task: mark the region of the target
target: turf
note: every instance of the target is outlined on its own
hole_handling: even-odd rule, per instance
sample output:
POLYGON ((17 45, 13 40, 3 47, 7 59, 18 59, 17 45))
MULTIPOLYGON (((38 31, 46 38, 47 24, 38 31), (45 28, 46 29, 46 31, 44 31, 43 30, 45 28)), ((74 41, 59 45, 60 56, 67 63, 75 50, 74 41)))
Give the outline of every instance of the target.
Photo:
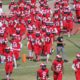
MULTIPOLYGON (((6 5, 7 5, 12 1, 10 0, 3 0, 3 4, 6 5)), ((19 0, 14 0, 17 1, 19 0)))

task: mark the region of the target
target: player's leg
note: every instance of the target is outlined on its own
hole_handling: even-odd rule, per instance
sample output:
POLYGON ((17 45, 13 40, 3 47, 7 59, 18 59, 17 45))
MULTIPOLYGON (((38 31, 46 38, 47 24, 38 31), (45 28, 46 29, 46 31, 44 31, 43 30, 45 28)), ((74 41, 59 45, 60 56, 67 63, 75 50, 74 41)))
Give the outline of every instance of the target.
POLYGON ((59 73, 58 75, 58 79, 56 80, 62 80, 62 73, 59 73))
POLYGON ((5 68, 6 76, 6 80, 10 80, 9 73, 9 66, 6 62, 5 68))
POLYGON ((50 54, 51 46, 49 45, 45 46, 47 47, 46 50, 47 53, 46 58, 46 62, 48 63, 49 62, 50 54))
POLYGON ((76 80, 80 80, 80 72, 78 70, 75 74, 76 78, 76 80))
POLYGON ((20 51, 16 51, 16 57, 18 61, 20 58, 20 51))
POLYGON ((70 28, 70 26, 71 28, 70 23, 66 23, 69 24, 67 26, 67 30, 68 32, 67 33, 68 37, 71 37, 70 28))
POLYGON ((13 63, 11 63, 11 65, 9 67, 9 77, 11 80, 11 76, 13 71, 13 63))
POLYGON ((50 54, 47 54, 46 60, 47 64, 49 62, 50 54))
POLYGON ((53 78, 53 80, 58 80, 58 75, 54 73, 53 78))
POLYGON ((33 47, 31 43, 29 41, 28 45, 28 49, 29 53, 28 57, 29 55, 29 60, 32 60, 33 58, 33 47))
POLYGON ((29 60, 32 60, 33 58, 33 54, 32 50, 29 50, 29 60))
POLYGON ((39 55, 40 57, 39 52, 40 54, 38 46, 34 46, 34 52, 36 57, 36 61, 39 61, 39 55))
POLYGON ((37 61, 40 61, 41 57, 40 59, 41 53, 41 47, 37 47, 37 61))
POLYGON ((6 75, 6 80, 10 80, 9 74, 7 72, 6 75))

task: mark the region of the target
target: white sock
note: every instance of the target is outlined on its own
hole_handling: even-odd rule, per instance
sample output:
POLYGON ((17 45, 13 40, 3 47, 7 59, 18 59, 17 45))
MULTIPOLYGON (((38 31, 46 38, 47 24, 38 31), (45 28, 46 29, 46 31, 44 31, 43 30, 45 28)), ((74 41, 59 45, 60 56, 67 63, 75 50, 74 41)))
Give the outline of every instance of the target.
POLYGON ((30 49, 29 52, 29 57, 31 57, 32 53, 30 49))
POLYGON ((6 75, 6 78, 9 79, 9 75, 6 75))
POLYGON ((1 63, 4 63, 5 60, 5 56, 2 56, 1 54, 1 63))
POLYGON ((48 61, 50 56, 51 55, 47 54, 47 63, 48 61))
POLYGON ((68 32, 68 37, 70 37, 70 32, 68 32))

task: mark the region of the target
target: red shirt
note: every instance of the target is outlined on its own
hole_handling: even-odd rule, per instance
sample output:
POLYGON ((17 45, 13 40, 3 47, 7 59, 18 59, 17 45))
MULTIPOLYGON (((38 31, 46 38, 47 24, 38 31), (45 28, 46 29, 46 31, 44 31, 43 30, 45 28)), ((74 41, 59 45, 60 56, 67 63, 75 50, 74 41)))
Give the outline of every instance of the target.
POLYGON ((13 53, 11 52, 9 53, 5 53, 6 61, 6 63, 13 63, 13 53))
POLYGON ((34 33, 30 33, 32 34, 28 33, 27 36, 29 42, 33 42, 34 38, 34 33))
POLYGON ((21 45, 19 41, 17 40, 13 40, 11 41, 12 47, 13 50, 17 50, 20 51, 21 47, 21 45))
POLYGON ((76 59, 73 61, 73 65, 74 64, 76 69, 79 71, 80 69, 80 61, 76 59))
POLYGON ((63 66, 64 61, 63 63, 63 61, 59 62, 56 60, 54 60, 52 64, 54 68, 58 73, 62 72, 63 66))
POLYGON ((36 0, 31 0, 31 3, 36 3, 36 0))
POLYGON ((61 26, 60 24, 60 20, 54 20, 53 23, 54 21, 54 26, 57 28, 61 26))
POLYGON ((51 42, 51 37, 52 39, 51 35, 49 36, 45 35, 44 38, 45 44, 50 44, 51 42))
POLYGON ((42 37, 41 36, 37 37, 36 36, 35 34, 34 41, 35 39, 34 45, 37 46, 41 46, 42 45, 41 42, 42 37))
POLYGON ((40 80, 47 80, 47 76, 49 72, 49 70, 47 69, 45 70, 39 69, 37 72, 40 78, 40 80))
POLYGON ((80 2, 76 2, 75 6, 76 10, 80 11, 80 2))

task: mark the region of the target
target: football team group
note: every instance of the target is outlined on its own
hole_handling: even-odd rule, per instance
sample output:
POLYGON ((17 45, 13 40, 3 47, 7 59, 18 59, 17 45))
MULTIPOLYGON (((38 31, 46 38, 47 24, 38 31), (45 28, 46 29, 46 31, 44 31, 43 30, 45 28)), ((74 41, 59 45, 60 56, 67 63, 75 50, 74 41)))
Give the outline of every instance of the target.
MULTIPOLYGON (((17 2, 14 0, 10 0, 12 1, 8 4, 8 8, 9 10, 7 13, 3 12, 2 2, 4 1, 0 0, 0 63, 5 63, 6 80, 10 80, 10 77, 12 73, 14 68, 17 68, 17 64, 16 60, 20 60, 20 55, 23 45, 22 41, 25 40, 26 40, 26 49, 28 49, 28 60, 33 61, 35 58, 36 62, 39 62, 41 60, 41 56, 44 56, 46 60, 46 64, 42 63, 40 64, 40 68, 37 72, 37 80, 49 80, 49 71, 46 66, 46 65, 49 61, 50 56, 54 51, 55 50, 54 41, 56 41, 57 47, 56 46, 56 51, 57 51, 55 60, 53 60, 52 64, 51 69, 53 72, 53 80, 62 80, 63 71, 64 65, 63 67, 64 62, 68 62, 68 61, 64 52, 64 48, 65 44, 64 41, 63 34, 67 34, 69 38, 72 35, 71 32, 73 30, 74 26, 74 22, 76 19, 77 23, 80 23, 80 0, 73 0, 72 4, 69 0, 57 0, 53 1, 53 6, 52 4, 53 9, 50 7, 47 0, 38 0, 40 1, 33 0, 29 1, 25 0, 18 0, 17 2), (71 10, 74 10, 75 16, 73 15, 73 11, 71 10), (60 55, 60 52, 62 52, 62 55, 60 55), (72 6, 73 7, 70 7, 70 3, 72 6)), ((76 58, 73 62, 72 68, 75 72, 76 78, 76 80, 80 80, 80 54, 79 52, 76 56, 76 58)))

